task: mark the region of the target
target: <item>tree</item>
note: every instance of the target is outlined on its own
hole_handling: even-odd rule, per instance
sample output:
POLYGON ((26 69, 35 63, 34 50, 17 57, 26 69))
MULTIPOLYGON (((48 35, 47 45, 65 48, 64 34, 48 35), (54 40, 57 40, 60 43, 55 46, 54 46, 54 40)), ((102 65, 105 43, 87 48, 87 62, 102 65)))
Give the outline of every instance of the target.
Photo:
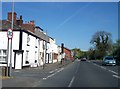
POLYGON ((95 49, 91 48, 88 50, 88 55, 90 60, 96 59, 95 58, 95 49))
POLYGON ((86 57, 86 52, 82 51, 78 48, 75 48, 71 50, 74 52, 74 58, 76 59, 77 58, 86 57))
POLYGON ((119 38, 116 42, 115 44, 114 42, 113 49, 113 55, 114 57, 115 55, 120 62, 120 40, 119 38))
POLYGON ((99 55, 102 59, 103 56, 107 55, 107 54, 111 48, 111 44, 112 42, 111 35, 112 37, 111 33, 110 33, 103 31, 100 31, 96 32, 93 36, 91 41, 89 42, 95 46, 95 51, 96 49, 97 55, 99 55))

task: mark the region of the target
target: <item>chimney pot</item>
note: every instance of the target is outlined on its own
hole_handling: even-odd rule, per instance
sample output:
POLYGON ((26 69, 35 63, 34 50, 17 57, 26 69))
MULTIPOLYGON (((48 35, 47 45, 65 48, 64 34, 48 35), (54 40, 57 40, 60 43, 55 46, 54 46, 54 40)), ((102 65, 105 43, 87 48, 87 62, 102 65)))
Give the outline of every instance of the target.
MULTIPOLYGON (((8 12, 8 20, 11 21, 12 21, 12 12, 8 12)), ((13 12, 14 16, 13 19, 13 23, 16 24, 16 16, 17 16, 16 12, 13 12)))

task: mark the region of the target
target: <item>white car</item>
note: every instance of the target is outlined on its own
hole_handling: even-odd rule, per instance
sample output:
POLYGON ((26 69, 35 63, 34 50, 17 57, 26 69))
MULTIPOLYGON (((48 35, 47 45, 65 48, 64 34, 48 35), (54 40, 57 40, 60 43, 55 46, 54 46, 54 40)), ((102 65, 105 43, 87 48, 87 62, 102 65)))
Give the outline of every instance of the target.
POLYGON ((109 56, 107 56, 103 58, 102 66, 103 65, 116 65, 116 61, 113 57, 109 56))

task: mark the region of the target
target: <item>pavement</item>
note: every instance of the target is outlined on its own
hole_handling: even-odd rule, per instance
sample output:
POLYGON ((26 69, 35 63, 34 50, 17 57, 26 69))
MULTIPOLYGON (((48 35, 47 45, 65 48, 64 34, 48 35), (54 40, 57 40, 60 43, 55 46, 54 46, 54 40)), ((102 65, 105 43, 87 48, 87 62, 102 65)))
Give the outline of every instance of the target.
POLYGON ((56 71, 57 70, 58 70, 63 67, 68 65, 69 64, 73 62, 69 60, 65 60, 67 61, 63 61, 62 64, 58 63, 58 62, 50 64, 45 64, 43 69, 43 65, 42 67, 30 68, 26 68, 19 70, 12 69, 12 74, 11 74, 12 76, 7 78, 7 77, 2 79, 2 87, 30 87, 34 85, 34 82, 35 84, 38 80, 39 81, 50 74, 56 71))

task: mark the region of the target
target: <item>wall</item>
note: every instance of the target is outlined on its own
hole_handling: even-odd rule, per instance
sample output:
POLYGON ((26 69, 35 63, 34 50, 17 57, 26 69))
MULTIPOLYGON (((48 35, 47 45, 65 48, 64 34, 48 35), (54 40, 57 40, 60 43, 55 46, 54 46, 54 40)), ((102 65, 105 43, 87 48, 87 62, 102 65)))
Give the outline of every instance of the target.
POLYGON ((64 50, 65 56, 65 60, 70 59, 71 59, 72 55, 71 57, 71 50, 70 50, 66 48, 62 49, 64 50))
POLYGON ((31 65, 35 63, 35 59, 36 60, 38 64, 38 58, 39 60, 38 55, 38 47, 39 49, 38 43, 39 39, 31 35, 28 35, 28 33, 23 32, 23 38, 22 36, 23 41, 22 46, 23 48, 22 49, 24 50, 23 57, 23 66, 31 65), (26 61, 30 62, 27 64, 26 61), (27 58, 28 58, 28 59, 27 60, 27 58))
MULTIPOLYGON (((14 54, 13 50, 18 50, 19 48, 19 33, 21 32, 15 31, 13 33, 12 46, 12 67, 14 67, 14 54)), ((3 49, 7 50, 8 39, 7 36, 7 31, 0 31, 0 50, 3 49)), ((9 59, 8 64, 10 61, 9 59)))

